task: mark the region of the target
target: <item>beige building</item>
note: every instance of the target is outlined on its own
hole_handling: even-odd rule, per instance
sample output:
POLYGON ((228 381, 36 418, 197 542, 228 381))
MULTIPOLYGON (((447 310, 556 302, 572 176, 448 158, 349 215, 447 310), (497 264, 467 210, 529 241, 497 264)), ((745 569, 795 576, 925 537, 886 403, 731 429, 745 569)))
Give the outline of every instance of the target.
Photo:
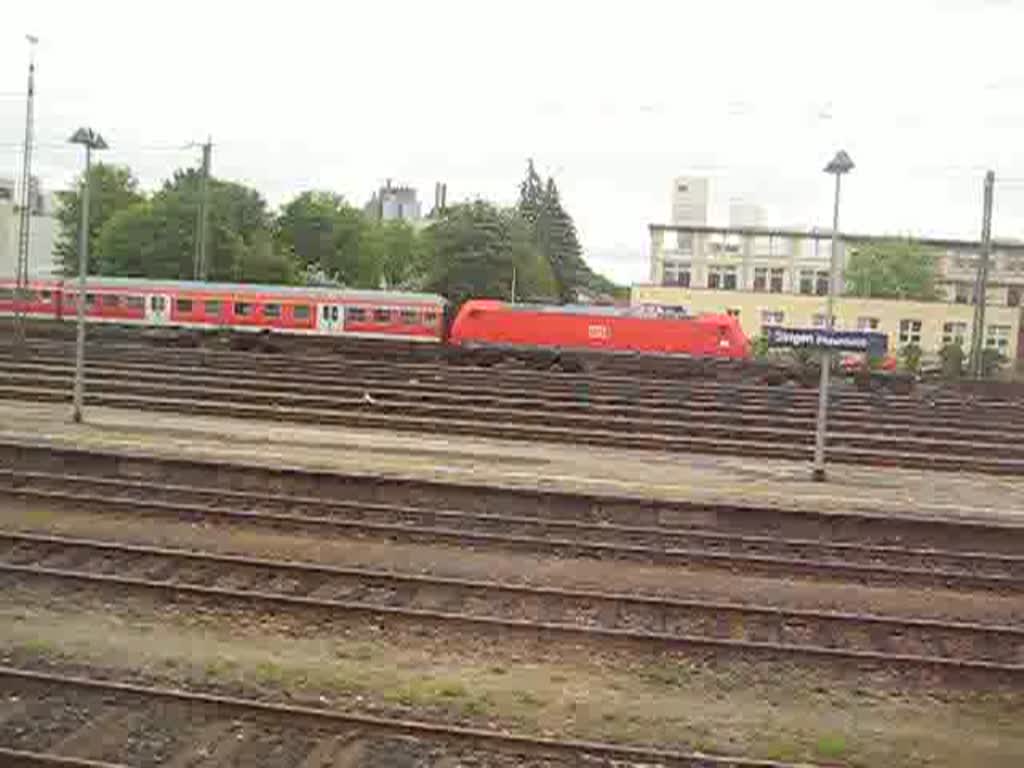
MULTIPOLYGON (((872 330, 888 335, 890 353, 912 343, 919 345, 927 356, 934 356, 944 344, 959 342, 967 353, 970 347, 973 307, 968 304, 840 297, 836 301, 835 327, 844 330, 872 330)), ((635 306, 650 305, 678 307, 690 314, 711 313, 727 313, 737 316, 746 334, 752 338, 760 335, 765 325, 784 325, 788 327, 826 327, 825 301, 822 297, 764 292, 686 288, 677 286, 637 285, 632 288, 631 304, 635 306)), ((1015 362, 1020 354, 1021 311, 1016 307, 990 306, 986 309, 985 346, 996 349, 1015 362)))
MULTIPOLYGON (((704 225, 653 225, 649 226, 651 243, 650 282, 656 285, 825 296, 828 292, 831 239, 830 232, 821 230, 801 231, 754 227, 712 227, 704 225)), ((914 241, 939 253, 936 286, 949 303, 971 304, 979 256, 976 244, 962 241, 924 238, 914 241)), ((987 300, 988 305, 1016 307, 1024 306, 1024 243, 1000 241, 995 243, 991 254, 987 300)), ((882 236, 844 233, 841 260, 844 269, 848 256, 859 244, 888 239, 882 236)), ((842 292, 842 278, 837 289, 842 292)))

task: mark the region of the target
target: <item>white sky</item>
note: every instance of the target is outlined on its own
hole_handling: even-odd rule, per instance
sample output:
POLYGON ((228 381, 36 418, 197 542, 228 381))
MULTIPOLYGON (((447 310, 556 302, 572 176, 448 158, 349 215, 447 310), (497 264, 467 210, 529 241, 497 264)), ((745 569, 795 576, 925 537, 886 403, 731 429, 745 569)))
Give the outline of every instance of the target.
POLYGON ((80 166, 80 152, 62 143, 79 124, 98 128, 112 146, 103 159, 131 165, 148 188, 199 155, 181 146, 213 135, 215 175, 256 186, 275 205, 306 187, 335 189, 359 205, 387 177, 416 186, 428 207, 436 179, 448 182, 450 201, 476 196, 512 203, 528 157, 556 178, 593 265, 620 280, 643 280, 647 273, 647 223, 668 221, 671 177, 690 172, 713 178, 713 219, 725 224, 727 200, 737 196, 766 206, 773 225, 828 225, 831 213, 831 181, 820 169, 841 145, 858 165, 844 184, 844 229, 976 237, 980 228, 981 178, 987 166, 997 171, 995 234, 1024 237, 1024 1, 1004 0, 748 0, 588 2, 581 0, 390 0, 386 2, 137 2, 39 0, 5 4, 0 32, 0 177, 19 174, 29 31, 39 36, 35 170, 50 190, 67 183, 80 166))

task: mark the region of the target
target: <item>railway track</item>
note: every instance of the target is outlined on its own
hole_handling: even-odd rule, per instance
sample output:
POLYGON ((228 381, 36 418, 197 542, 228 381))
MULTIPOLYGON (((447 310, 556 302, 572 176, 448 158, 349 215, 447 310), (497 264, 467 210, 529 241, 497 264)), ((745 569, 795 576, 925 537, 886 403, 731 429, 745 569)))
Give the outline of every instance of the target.
MULTIPOLYGON (((806 460, 812 450, 812 417, 774 414, 761 405, 708 419, 699 404, 689 403, 674 410, 663 406, 595 404, 589 400, 572 403, 533 396, 473 396, 433 385, 433 391, 395 393, 357 382, 344 389, 324 385, 322 394, 295 392, 293 384, 255 379, 230 383, 222 373, 171 374, 128 367, 107 370, 88 390, 87 403, 97 405, 414 431, 455 432, 461 434, 637 448, 744 454, 806 460)), ((837 461, 1010 474, 1024 473, 1024 429, 1009 423, 995 430, 985 425, 953 428, 890 416, 889 424, 872 426, 839 412, 832 421, 835 431, 830 435, 831 455, 837 461)), ((55 402, 67 401, 70 389, 70 368, 25 363, 0 375, 0 397, 55 402)))
POLYGON ((612 768, 797 768, 791 764, 627 745, 538 737, 440 722, 429 722, 348 711, 344 700, 337 709, 203 691, 161 687, 134 681, 115 681, 53 671, 2 666, 0 680, 7 696, 0 708, 0 759, 6 767, 124 768, 128 766, 259 765, 268 768, 319 768, 324 765, 485 765, 497 768, 549 768, 585 765, 612 768))
POLYGON ((57 581, 65 595, 69 584, 109 591, 144 591, 178 599, 183 596, 256 606, 260 609, 291 610, 323 616, 363 616, 505 632, 514 631, 647 644, 834 661, 846 661, 970 672, 992 672, 1006 680, 1024 678, 1024 628, 1018 627, 821 611, 783 609, 755 605, 675 599, 634 594, 582 591, 375 571, 269 559, 204 553, 165 548, 35 534, 0 532, 0 575, 9 584, 23 579, 57 581))
POLYGON ((1024 592, 1024 554, 961 550, 863 541, 761 535, 704 528, 638 524, 558 518, 505 511, 483 512, 431 506, 328 499, 290 494, 273 494, 128 479, 32 471, 21 472, 0 468, 0 492, 30 500, 129 514, 144 514, 180 519, 304 530, 323 535, 361 536, 614 560, 635 560, 701 569, 712 569, 753 574, 955 589, 1024 592))
MULTIPOLYGON (((806 429, 813 426, 817 405, 812 393, 796 392, 787 388, 759 389, 720 385, 677 385, 629 391, 628 386, 578 380, 572 387, 557 383, 493 376, 491 381, 464 378, 461 373, 420 366, 406 372, 397 367, 362 371, 357 367, 307 371, 315 377, 316 385, 297 389, 295 375, 280 367, 266 371, 234 366, 186 365, 181 359, 170 365, 141 360, 137 362, 105 361, 89 369, 91 377, 105 386, 132 383, 175 389, 203 387, 215 393, 232 391, 246 397, 253 393, 290 398, 297 404, 332 406, 362 404, 368 392, 384 408, 399 406, 411 411, 426 405, 441 406, 457 401, 461 408, 510 408, 524 414, 568 411, 586 415, 654 419, 661 423, 685 427, 699 416, 713 417, 716 423, 806 429)), ((863 428, 882 435, 911 435, 966 439, 983 442, 1024 436, 1024 415, 1010 405, 975 406, 967 411, 965 404, 936 401, 892 403, 881 409, 878 402, 851 397, 849 393, 835 397, 832 412, 839 429, 863 428), (960 426, 953 430, 936 419, 957 419, 960 426)), ((7 364, 5 382, 15 385, 51 380, 67 384, 73 372, 66 360, 35 361, 7 364)))
MULTIPOLYGON (((270 381, 274 376, 294 389, 296 380, 288 371, 297 366, 317 377, 316 387, 331 387, 350 379, 362 384, 385 387, 398 384, 405 390, 428 386, 432 378, 442 377, 446 388, 454 388, 464 395, 481 394, 481 386, 494 393, 538 392, 546 397, 569 396, 578 400, 583 393, 595 400, 636 404, 661 398, 667 407, 676 407, 694 399, 713 406, 723 393, 733 405, 784 404, 799 410, 816 408, 816 392, 812 389, 768 385, 762 382, 725 382, 714 378, 686 380, 655 375, 639 378, 603 372, 573 373, 527 370, 511 367, 474 367, 446 365, 443 361, 360 359, 287 354, 273 355, 215 351, 160 350, 134 345, 90 347, 87 360, 111 368, 121 365, 137 370, 153 366, 166 375, 219 372, 270 381)), ((904 413, 920 416, 946 416, 969 420, 981 418, 1024 424, 1024 417, 1009 399, 969 397, 932 388, 928 394, 914 397, 881 392, 867 393, 845 388, 833 404, 834 409, 851 408, 859 415, 876 414, 881 406, 889 416, 904 413)), ((71 362, 73 348, 65 346, 33 348, 19 360, 59 365, 71 362)), ((11 348, 0 345, 0 355, 7 364, 13 360, 11 348)))

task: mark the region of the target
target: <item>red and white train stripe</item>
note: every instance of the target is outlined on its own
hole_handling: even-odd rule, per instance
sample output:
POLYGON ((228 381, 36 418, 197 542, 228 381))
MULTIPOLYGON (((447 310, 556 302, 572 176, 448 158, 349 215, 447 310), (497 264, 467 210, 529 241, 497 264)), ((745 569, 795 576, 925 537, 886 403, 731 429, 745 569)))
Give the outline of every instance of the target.
MULTIPOLYGON (((444 337, 444 313, 447 301, 440 295, 379 291, 366 291, 326 288, 143 280, 115 278, 89 278, 85 295, 85 315, 88 322, 151 326, 165 326, 215 330, 222 329, 334 336, 353 336, 375 338, 398 338, 412 341, 441 342, 444 337)), ((53 280, 32 280, 19 296, 13 280, 0 280, 0 316, 12 316, 18 308, 28 317, 73 321, 77 314, 78 282, 53 280)))

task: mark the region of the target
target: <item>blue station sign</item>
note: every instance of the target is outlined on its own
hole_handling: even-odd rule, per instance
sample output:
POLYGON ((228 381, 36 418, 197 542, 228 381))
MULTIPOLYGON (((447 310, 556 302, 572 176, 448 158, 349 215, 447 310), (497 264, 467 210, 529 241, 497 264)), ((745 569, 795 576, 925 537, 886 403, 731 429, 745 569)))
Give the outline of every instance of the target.
POLYGON ((812 348, 863 353, 880 357, 887 353, 888 339, 886 334, 867 331, 846 331, 821 329, 787 328, 776 326, 769 326, 764 329, 769 347, 798 348, 812 348))

